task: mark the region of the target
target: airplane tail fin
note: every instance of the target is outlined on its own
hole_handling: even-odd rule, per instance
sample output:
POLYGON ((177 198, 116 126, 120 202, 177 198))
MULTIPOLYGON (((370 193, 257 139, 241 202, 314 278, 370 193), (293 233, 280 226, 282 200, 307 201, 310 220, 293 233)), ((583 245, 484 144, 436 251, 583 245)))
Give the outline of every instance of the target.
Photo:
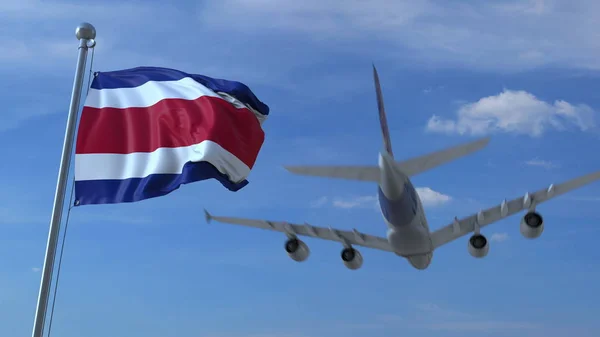
POLYGON ((373 66, 373 72, 377 103, 378 106, 379 118, 385 151, 393 158, 393 154, 388 126, 387 119, 384 107, 383 97, 380 83, 378 73, 374 65, 373 66))
MULTIPOLYGON (((395 161, 394 164, 398 169, 408 177, 411 177, 460 158, 482 149, 489 143, 490 139, 486 137, 471 142, 448 148, 414 158, 402 161, 395 161)), ((379 166, 285 166, 285 169, 295 174, 309 176, 314 176, 352 180, 359 181, 380 182, 381 174, 379 166)), ((373 64, 373 73, 381 128, 385 150, 389 156, 393 158, 391 143, 383 101, 383 97, 377 71, 373 64)))

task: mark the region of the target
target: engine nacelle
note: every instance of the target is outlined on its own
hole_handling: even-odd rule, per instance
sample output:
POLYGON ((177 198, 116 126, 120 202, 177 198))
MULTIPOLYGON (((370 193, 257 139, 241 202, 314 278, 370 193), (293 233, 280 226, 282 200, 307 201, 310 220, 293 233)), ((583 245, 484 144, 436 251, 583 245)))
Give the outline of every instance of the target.
POLYGON ((310 251, 307 245, 302 241, 296 238, 292 238, 285 242, 285 249, 289 257, 298 262, 302 262, 306 260, 310 255, 310 251))
POLYGON ((480 234, 475 234, 468 240, 468 251, 473 257, 480 258, 487 256, 489 249, 489 243, 486 237, 480 234))
POLYGON ((344 263, 344 264, 348 269, 355 270, 359 269, 362 266, 363 262, 363 258, 359 251, 353 248, 344 248, 341 253, 341 257, 344 263))
POLYGON ((522 219, 520 225, 520 231, 523 237, 530 239, 534 239, 540 237, 544 229, 543 219, 541 215, 535 211, 531 211, 526 214, 522 219))

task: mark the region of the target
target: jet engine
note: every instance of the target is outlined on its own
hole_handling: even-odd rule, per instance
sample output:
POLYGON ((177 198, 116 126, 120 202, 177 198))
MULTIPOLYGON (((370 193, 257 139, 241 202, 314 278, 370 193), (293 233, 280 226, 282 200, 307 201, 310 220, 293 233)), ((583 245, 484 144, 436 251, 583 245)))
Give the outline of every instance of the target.
POLYGON ((296 238, 292 238, 285 242, 285 249, 288 255, 291 258, 296 261, 299 262, 305 261, 310 255, 310 251, 307 245, 302 241, 296 238))
POLYGON ((468 250, 470 254, 474 257, 479 258, 483 258, 488 254, 489 250, 489 245, 488 241, 485 236, 479 234, 475 234, 468 240, 468 250))
POLYGON ((534 211, 531 211, 524 215, 521 221, 520 226, 520 231, 523 237, 530 239, 534 239, 539 237, 542 233, 544 229, 543 220, 542 216, 538 213, 534 211))
POLYGON ((341 257, 345 265, 348 269, 355 270, 359 269, 362 265, 363 261, 363 258, 359 251, 355 249, 350 247, 351 248, 346 248, 342 250, 341 255, 341 257))

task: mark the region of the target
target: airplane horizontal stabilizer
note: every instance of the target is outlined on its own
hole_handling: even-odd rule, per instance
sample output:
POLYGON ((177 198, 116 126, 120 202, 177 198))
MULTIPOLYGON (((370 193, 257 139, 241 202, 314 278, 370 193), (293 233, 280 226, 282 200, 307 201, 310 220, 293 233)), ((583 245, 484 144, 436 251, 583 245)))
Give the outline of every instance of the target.
POLYGON ((465 156, 482 149, 489 144, 490 138, 486 137, 473 142, 471 142, 452 147, 403 161, 397 163, 400 170, 409 177, 411 177, 436 167, 440 166, 449 162, 465 156))

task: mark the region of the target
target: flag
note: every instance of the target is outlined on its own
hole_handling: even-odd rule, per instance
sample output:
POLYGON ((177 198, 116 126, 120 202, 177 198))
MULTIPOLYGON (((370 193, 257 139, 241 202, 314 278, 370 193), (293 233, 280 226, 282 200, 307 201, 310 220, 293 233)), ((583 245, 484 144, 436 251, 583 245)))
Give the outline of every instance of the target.
POLYGON ((140 67, 131 69, 108 72, 99 72, 95 74, 81 114, 76 142, 75 159, 75 205, 126 203, 167 195, 177 189, 183 184, 214 178, 230 191, 237 191, 248 184, 247 178, 254 164, 264 141, 263 123, 268 117, 269 107, 260 101, 247 86, 239 82, 212 78, 171 69, 154 67, 140 67))

